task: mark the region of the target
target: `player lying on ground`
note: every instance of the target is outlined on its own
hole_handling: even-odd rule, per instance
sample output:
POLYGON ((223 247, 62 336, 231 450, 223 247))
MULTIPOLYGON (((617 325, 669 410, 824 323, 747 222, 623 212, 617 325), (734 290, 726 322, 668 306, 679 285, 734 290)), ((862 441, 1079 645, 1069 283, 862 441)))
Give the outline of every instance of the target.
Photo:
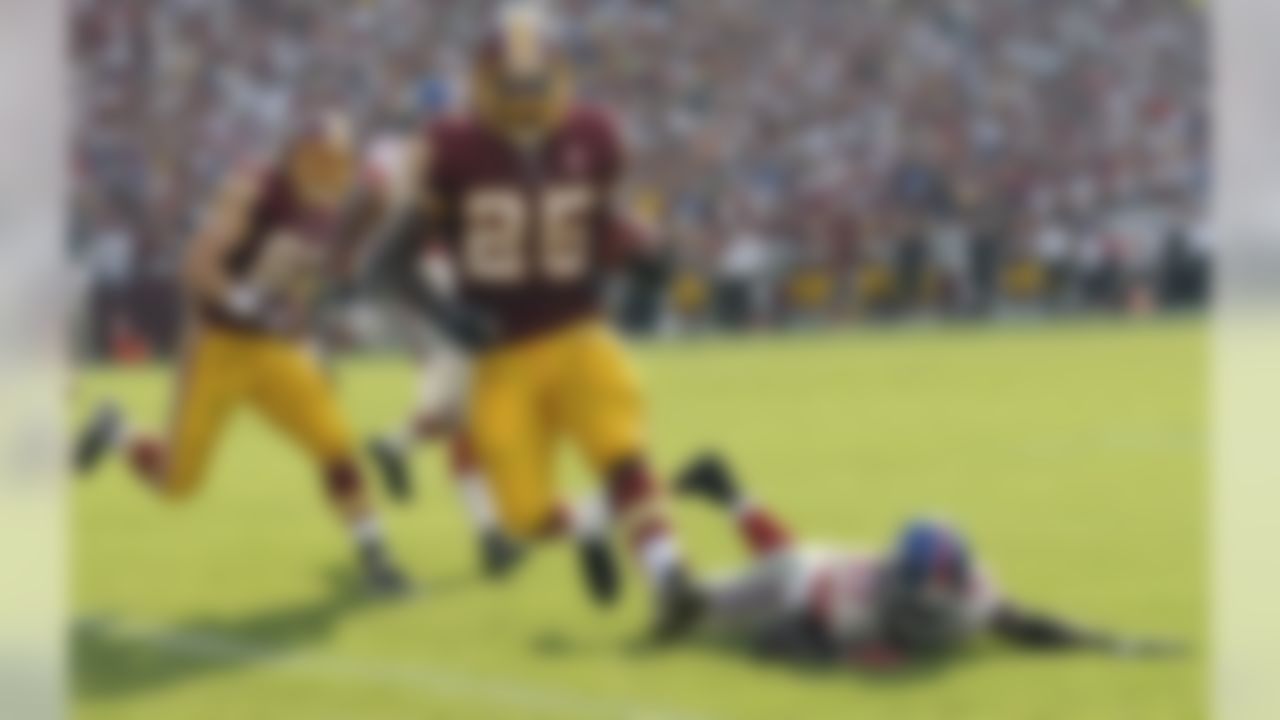
POLYGON ((561 440, 571 440, 603 482, 611 516, 620 525, 651 582, 657 601, 656 634, 675 635, 687 626, 693 601, 684 565, 646 455, 640 386, 626 353, 602 317, 599 286, 622 262, 639 263, 654 256, 642 250, 617 209, 617 189, 623 166, 622 149, 613 124, 603 113, 573 102, 569 63, 545 17, 525 3, 503 12, 494 35, 481 45, 470 68, 470 106, 464 114, 434 123, 421 143, 416 210, 407 217, 402 242, 390 244, 381 264, 386 280, 472 356, 465 430, 492 488, 500 519, 508 533, 522 541, 557 536, 567 532, 554 484, 554 454, 561 440), (456 272, 456 288, 442 290, 422 281, 414 269, 425 248, 444 254, 456 272))
POLYGON ((355 180, 352 140, 345 122, 335 114, 300 132, 274 163, 233 173, 212 205, 189 251, 184 271, 185 329, 170 418, 163 438, 135 432, 114 403, 101 406, 78 437, 75 462, 79 472, 88 473, 110 451, 122 451, 142 482, 167 499, 189 498, 201 484, 207 464, 233 412, 245 405, 255 408, 310 455, 321 469, 332 504, 351 532, 364 576, 372 587, 385 592, 402 589, 404 581, 385 548, 382 531, 356 463, 357 446, 330 384, 305 344, 319 295, 343 258, 338 229, 355 180))
POLYGON ((701 499, 732 515, 755 560, 747 569, 701 583, 703 630, 745 642, 762 656, 802 662, 843 663, 875 669, 891 669, 915 661, 940 658, 980 634, 988 633, 1022 647, 1051 650, 1082 649, 1121 654, 1157 654, 1176 650, 1170 643, 1121 637, 1082 627, 1020 605, 1001 593, 971 555, 963 538, 943 523, 926 520, 910 522, 887 554, 798 544, 789 529, 745 492, 724 461, 708 455, 692 463, 677 479, 677 493, 701 499))

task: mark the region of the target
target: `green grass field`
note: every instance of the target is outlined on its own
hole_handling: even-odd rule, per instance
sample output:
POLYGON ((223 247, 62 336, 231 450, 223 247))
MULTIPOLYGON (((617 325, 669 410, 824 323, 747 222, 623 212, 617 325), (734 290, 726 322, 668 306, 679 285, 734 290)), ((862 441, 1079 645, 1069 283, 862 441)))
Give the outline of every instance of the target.
MULTIPOLYGON (((591 608, 577 584, 573 555, 564 547, 543 548, 509 583, 493 587, 474 577, 474 551, 435 449, 419 456, 424 489, 414 506, 387 508, 391 540, 426 592, 399 603, 368 602, 353 591, 346 538, 334 526, 311 472, 301 458, 248 414, 237 421, 199 497, 183 507, 164 507, 129 482, 122 464, 114 460, 73 492, 76 712, 83 720, 346 720, 567 717, 588 719, 855 718, 1014 720, 1171 720, 1206 717, 1205 329, 1197 320, 992 329, 918 329, 653 346, 637 351, 647 376, 656 456, 666 470, 700 447, 716 445, 732 455, 758 492, 808 535, 857 543, 885 539, 905 515, 923 510, 944 512, 963 525, 1009 591, 1105 625, 1184 637, 1196 647, 1189 657, 1145 664, 1089 657, 1024 657, 990 644, 936 673, 891 679, 763 665, 710 646, 650 654, 635 644, 646 614, 642 588, 631 574, 626 603, 609 613, 591 608)), ((413 370, 399 358, 352 361, 339 370, 344 402, 359 429, 378 429, 402 415, 413 386, 413 370)), ((88 372, 76 387, 80 413, 102 395, 118 396, 141 421, 157 421, 167 404, 168 379, 162 370, 88 372)), ((730 528, 701 507, 684 507, 678 517, 686 546, 701 569, 734 563, 742 557, 730 528)), ((565 457, 566 488, 587 482, 571 457, 565 457)))

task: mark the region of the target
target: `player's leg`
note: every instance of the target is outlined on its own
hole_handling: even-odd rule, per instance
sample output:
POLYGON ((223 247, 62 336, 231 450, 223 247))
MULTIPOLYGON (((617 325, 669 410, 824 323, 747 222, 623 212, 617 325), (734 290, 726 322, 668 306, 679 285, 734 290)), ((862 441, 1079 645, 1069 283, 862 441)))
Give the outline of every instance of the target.
POLYGON ((404 589, 405 581, 387 551, 383 530, 356 461, 356 444, 340 408, 333 388, 316 362, 305 349, 293 343, 277 340, 264 340, 264 362, 256 369, 249 395, 257 408, 280 429, 295 440, 320 465, 330 503, 350 530, 367 581, 375 590, 393 592, 404 589))
POLYGON ((708 625, 713 631, 725 633, 737 640, 747 642, 756 654, 800 660, 818 660, 831 651, 826 633, 804 609, 805 590, 809 585, 813 558, 800 551, 787 528, 767 510, 753 501, 743 488, 728 465, 717 456, 708 453, 696 459, 680 472, 675 485, 676 493, 699 498, 732 515, 744 543, 756 560, 743 571, 714 578, 702 585, 708 625))
POLYGON ((415 410, 396 428, 370 438, 367 444, 367 449, 378 471, 384 486, 393 499, 405 503, 413 497, 415 483, 410 458, 413 448, 448 437, 454 421, 440 418, 415 410))
POLYGON ((567 349, 563 364, 558 408, 565 426, 605 484, 610 515, 621 528, 627 542, 660 599, 660 612, 655 630, 658 635, 674 635, 684 630, 697 614, 697 605, 672 527, 662 488, 651 468, 644 448, 643 415, 638 377, 616 338, 604 326, 590 325, 577 332, 573 346, 567 349))
POLYGON ((610 541, 610 517, 607 500, 603 492, 586 492, 573 503, 557 502, 552 522, 548 526, 544 537, 572 539, 577 549, 579 564, 584 580, 593 599, 601 605, 611 604, 620 594, 622 581, 610 541))
POLYGON ((784 621, 794 613, 793 599, 798 570, 796 560, 790 553, 778 553, 766 558, 759 559, 745 568, 713 577, 702 584, 706 607, 706 624, 711 629, 741 637, 749 636, 765 627, 784 621))
POLYGON ((399 426, 369 439, 367 446, 385 486, 393 498, 404 502, 412 496, 414 483, 410 459, 414 447, 450 437, 460 424, 469 372, 469 359, 459 352, 443 345, 437 345, 421 374, 422 378, 415 406, 399 426))
POLYGON ((792 535, 784 524, 765 508, 755 502, 743 488, 728 465, 718 456, 707 454, 696 459, 680 473, 675 486, 680 494, 700 498, 732 514, 744 542, 754 555, 759 557, 775 554, 790 548, 792 544, 792 535))
POLYGON ((517 565, 522 555, 520 546, 508 536, 501 526, 487 480, 476 456, 473 445, 465 432, 459 431, 453 433, 449 443, 449 455, 450 471, 466 513, 478 540, 481 556, 481 563, 485 573, 492 577, 503 577, 517 565))
POLYGON ((537 401, 537 370, 514 353, 504 353, 481 361, 471 388, 466 434, 473 456, 464 459, 475 468, 482 468, 502 529, 511 537, 520 541, 531 541, 556 533, 562 521, 557 510, 552 484, 552 457, 554 437, 544 411, 537 401))
POLYGON ((217 331, 197 330, 184 347, 179 360, 167 429, 163 435, 136 431, 131 428, 123 412, 112 403, 99 408, 77 442, 76 463, 79 472, 89 472, 106 455, 114 451, 121 452, 141 482, 165 498, 185 499, 198 488, 209 458, 230 413, 244 396, 247 365, 253 364, 250 352, 234 337, 217 331))
POLYGON ((553 410, 545 401, 549 378, 555 378, 559 356, 551 350, 555 343, 543 343, 533 346, 505 351, 482 360, 475 369, 470 395, 468 432, 495 499, 503 525, 510 536, 526 541, 572 536, 577 542, 585 580, 594 599, 604 604, 617 597, 618 581, 608 544, 605 524, 589 502, 573 508, 561 503, 553 487, 552 466, 557 421, 553 410))

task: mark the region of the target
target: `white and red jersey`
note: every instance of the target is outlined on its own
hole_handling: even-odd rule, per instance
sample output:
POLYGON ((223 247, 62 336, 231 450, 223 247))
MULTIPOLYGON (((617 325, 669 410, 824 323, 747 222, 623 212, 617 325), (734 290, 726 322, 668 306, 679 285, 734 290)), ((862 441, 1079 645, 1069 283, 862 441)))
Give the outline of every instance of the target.
MULTIPOLYGON (((886 559, 884 555, 870 551, 815 545, 805 545, 794 550, 794 568, 788 596, 790 611, 806 614, 818 621, 836 643, 842 646, 877 636, 879 617, 876 605, 886 559)), ((966 632, 975 632, 988 625, 1000 602, 1000 595, 989 574, 979 568, 964 600, 962 615, 966 632)))

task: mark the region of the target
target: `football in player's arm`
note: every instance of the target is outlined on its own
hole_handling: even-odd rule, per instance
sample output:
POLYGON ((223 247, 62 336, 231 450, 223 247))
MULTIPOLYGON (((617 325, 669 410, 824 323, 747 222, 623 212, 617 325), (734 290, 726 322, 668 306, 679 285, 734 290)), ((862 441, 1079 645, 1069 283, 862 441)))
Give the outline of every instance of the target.
POLYGON ((1156 639, 1125 637, 1081 626, 1062 618, 1022 606, 999 591, 989 575, 976 561, 963 537, 947 524, 934 520, 910 521, 886 553, 801 544, 777 517, 750 497, 725 461, 712 453, 695 460, 677 477, 677 493, 699 499, 731 515, 753 558, 748 567, 698 583, 703 596, 701 630, 736 640, 761 656, 796 662, 845 664, 871 670, 892 670, 947 657, 979 635, 989 634, 1022 648, 1037 650, 1087 650, 1119 655, 1152 656, 1179 651, 1178 644, 1156 639))
POLYGON ((103 403, 80 433, 76 448, 75 466, 86 476, 107 455, 120 451, 145 485, 166 499, 188 499, 202 484, 208 463, 233 412, 244 405, 253 408, 297 444, 319 467, 331 503, 351 532, 362 571, 376 590, 397 591, 405 584, 386 549, 380 525, 356 462, 356 444, 330 383, 306 343, 316 310, 343 254, 339 229, 354 185, 353 150, 349 127, 340 115, 328 113, 298 132, 272 163, 233 172, 210 205, 205 218, 190 244, 183 272, 184 332, 169 420, 162 436, 135 432, 116 403, 103 403))

